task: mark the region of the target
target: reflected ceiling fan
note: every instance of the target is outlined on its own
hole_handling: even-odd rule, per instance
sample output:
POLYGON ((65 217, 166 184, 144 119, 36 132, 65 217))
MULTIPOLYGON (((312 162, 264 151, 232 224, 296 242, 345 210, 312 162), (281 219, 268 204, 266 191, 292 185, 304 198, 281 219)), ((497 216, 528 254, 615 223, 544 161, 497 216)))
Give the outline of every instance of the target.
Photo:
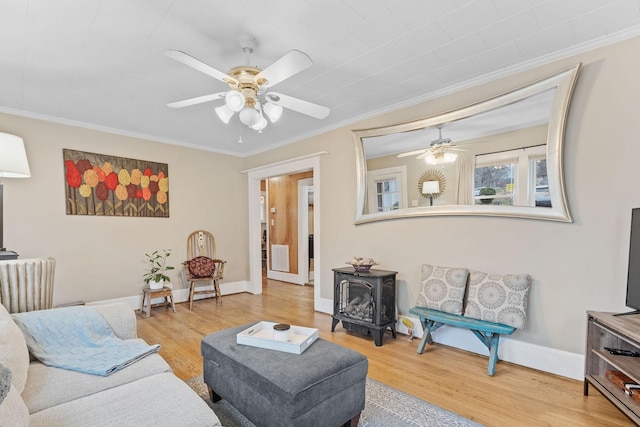
POLYGON ((439 133, 439 138, 431 142, 428 148, 402 153, 397 156, 398 158, 416 156, 416 159, 424 159, 426 163, 436 165, 454 162, 457 158, 457 154, 451 151, 466 151, 466 150, 458 148, 453 144, 451 138, 442 138, 442 124, 437 126, 439 133))
MULTIPOLYGON (((196 97, 166 104, 173 108, 180 108, 217 100, 224 99, 225 103, 215 109, 218 116, 226 125, 237 111, 240 121, 248 127, 261 133, 268 123, 266 117, 274 124, 281 116, 284 108, 298 112, 319 119, 324 119, 330 114, 330 108, 286 95, 268 90, 279 83, 311 66, 312 62, 308 55, 298 50, 292 50, 263 70, 252 66, 246 65, 234 67, 226 74, 179 50, 165 50, 167 56, 225 83, 230 87, 227 91, 196 97)), ((253 36, 242 36, 239 41, 248 63, 249 55, 255 50, 257 42, 253 36)))

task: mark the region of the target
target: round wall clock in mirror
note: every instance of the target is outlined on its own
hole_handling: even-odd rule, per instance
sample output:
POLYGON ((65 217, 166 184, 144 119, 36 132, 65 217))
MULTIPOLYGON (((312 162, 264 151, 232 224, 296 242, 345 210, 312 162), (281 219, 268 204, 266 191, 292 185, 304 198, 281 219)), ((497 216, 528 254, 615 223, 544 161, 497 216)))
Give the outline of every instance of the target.
POLYGON ((580 63, 568 69, 523 87, 463 108, 419 120, 384 127, 354 131, 356 146, 357 196, 355 224, 406 217, 445 215, 476 215, 513 217, 572 222, 565 195, 562 162, 564 129, 572 92, 577 79, 580 63), (442 174, 442 181, 422 178, 425 163, 442 174), (407 186, 407 182, 418 182, 418 188, 407 186), (443 194, 444 184, 449 182, 449 190, 443 194), (432 206, 432 199, 439 196, 438 204, 432 206))

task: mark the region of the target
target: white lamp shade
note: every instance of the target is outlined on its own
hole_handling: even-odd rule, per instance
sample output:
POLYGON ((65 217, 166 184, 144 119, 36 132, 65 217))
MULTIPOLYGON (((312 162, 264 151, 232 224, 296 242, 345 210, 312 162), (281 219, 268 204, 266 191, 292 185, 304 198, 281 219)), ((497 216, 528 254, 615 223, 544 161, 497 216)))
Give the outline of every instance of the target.
POLYGON ((245 96, 241 92, 234 90, 230 90, 225 96, 225 102, 228 108, 233 111, 237 112, 243 109, 245 105, 245 96))
POLYGON ((246 108, 241 111, 239 115, 240 121, 244 124, 249 127, 256 125, 260 120, 261 117, 257 110, 253 108, 246 108))
POLYGON ((23 139, 17 136, 0 132, 0 178, 26 178, 31 176, 25 149, 24 146, 23 139))
POLYGON ((422 185, 422 193, 425 194, 436 194, 440 192, 439 185, 439 181, 424 181, 422 185))
POLYGON ((234 111, 232 110, 225 104, 214 109, 217 115, 220 119, 222 121, 226 124, 228 124, 231 118, 234 114, 234 111))
POLYGON ((261 115, 259 121, 254 125, 250 127, 253 129, 259 131, 263 130, 268 124, 267 120, 262 116, 261 115))
POLYGON ((281 106, 268 102, 264 105, 263 111, 268 117, 271 122, 274 123, 278 121, 282 115, 283 109, 281 106))

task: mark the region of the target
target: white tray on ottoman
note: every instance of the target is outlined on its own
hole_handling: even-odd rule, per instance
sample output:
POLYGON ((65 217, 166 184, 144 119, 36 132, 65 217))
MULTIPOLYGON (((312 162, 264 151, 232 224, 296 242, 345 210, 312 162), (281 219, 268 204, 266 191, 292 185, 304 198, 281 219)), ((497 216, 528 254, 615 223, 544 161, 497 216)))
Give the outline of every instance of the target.
POLYGON ((273 336, 273 326, 278 324, 274 322, 262 321, 243 331, 237 334, 236 341, 239 344, 296 354, 300 354, 306 350, 310 345, 318 339, 318 329, 291 325, 289 341, 285 342, 275 340, 273 336))

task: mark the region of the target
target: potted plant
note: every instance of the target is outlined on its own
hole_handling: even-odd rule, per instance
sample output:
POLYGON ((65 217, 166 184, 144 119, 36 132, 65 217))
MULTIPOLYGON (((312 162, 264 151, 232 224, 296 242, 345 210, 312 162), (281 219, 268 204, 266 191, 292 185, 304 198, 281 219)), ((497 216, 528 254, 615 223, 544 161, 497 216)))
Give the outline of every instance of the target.
MULTIPOLYGON (((479 195, 482 196, 487 196, 496 195, 496 189, 492 188, 485 187, 480 190, 479 195)), ((482 198, 480 203, 486 204, 490 204, 493 202, 493 198, 482 198)))
POLYGON ((148 259, 149 265, 149 271, 143 276, 146 283, 148 283, 151 289, 161 289, 164 285, 165 282, 169 282, 170 278, 164 274, 165 272, 174 269, 174 267, 167 265, 167 259, 171 254, 171 249, 164 249, 160 251, 155 251, 150 254, 145 254, 148 259))

